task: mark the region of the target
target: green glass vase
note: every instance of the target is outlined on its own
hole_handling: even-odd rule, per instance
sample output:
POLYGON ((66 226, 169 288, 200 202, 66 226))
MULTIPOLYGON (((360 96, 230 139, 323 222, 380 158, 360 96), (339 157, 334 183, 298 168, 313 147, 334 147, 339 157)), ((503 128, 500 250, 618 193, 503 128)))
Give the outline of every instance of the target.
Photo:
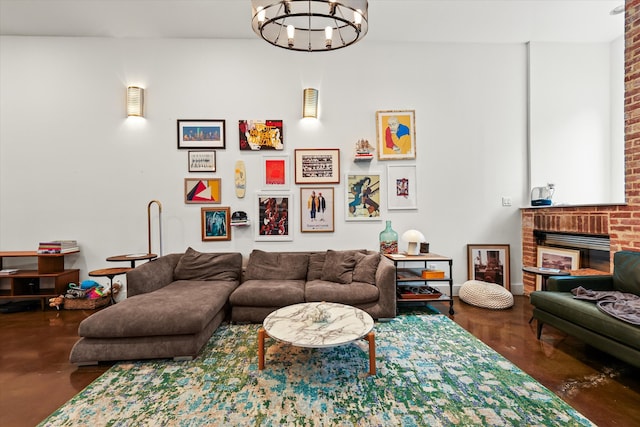
POLYGON ((379 234, 380 252, 382 254, 394 254, 398 253, 398 236, 397 232, 392 229, 390 220, 387 220, 385 229, 379 234))

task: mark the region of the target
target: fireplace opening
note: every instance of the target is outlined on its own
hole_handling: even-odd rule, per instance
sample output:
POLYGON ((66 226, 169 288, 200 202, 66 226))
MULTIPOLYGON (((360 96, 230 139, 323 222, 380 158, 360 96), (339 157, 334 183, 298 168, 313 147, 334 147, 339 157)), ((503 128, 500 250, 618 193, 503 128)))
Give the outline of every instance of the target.
POLYGON ((608 235, 579 234, 575 233, 549 232, 534 229, 534 234, 537 246, 545 246, 576 250, 580 250, 580 268, 589 268, 605 272, 610 272, 610 239, 608 235))

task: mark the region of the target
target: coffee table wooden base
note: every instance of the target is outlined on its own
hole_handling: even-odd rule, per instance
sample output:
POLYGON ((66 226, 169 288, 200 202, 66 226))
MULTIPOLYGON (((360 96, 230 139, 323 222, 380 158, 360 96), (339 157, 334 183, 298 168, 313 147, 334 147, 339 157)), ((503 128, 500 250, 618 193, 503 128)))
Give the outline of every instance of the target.
MULTIPOLYGON (((376 375, 376 363, 375 359, 376 355, 375 348, 375 333, 372 331, 362 338, 369 342, 369 375, 376 375)), ((259 370, 263 370, 265 366, 265 351, 264 347, 265 337, 268 337, 268 335, 262 326, 258 331, 258 364, 259 370)))

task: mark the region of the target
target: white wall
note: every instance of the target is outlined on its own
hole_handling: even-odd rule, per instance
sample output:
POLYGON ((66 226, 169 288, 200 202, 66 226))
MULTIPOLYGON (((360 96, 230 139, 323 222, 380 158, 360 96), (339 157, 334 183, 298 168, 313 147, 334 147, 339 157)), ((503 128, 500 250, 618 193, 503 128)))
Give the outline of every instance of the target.
MULTIPOLYGON (((526 145, 526 49, 524 45, 360 43, 347 49, 329 53, 294 53, 274 48, 256 40, 179 40, 1 37, 0 46, 0 250, 35 250, 39 241, 51 239, 78 239, 82 252, 69 257, 67 267, 81 268, 81 280, 93 269, 116 266, 104 260, 108 256, 147 251, 147 203, 154 198, 162 202, 163 253, 182 252, 189 246, 202 251, 239 251, 247 256, 253 248, 272 250, 305 250, 361 248, 378 249, 378 235, 389 218, 398 234, 413 227, 423 231, 433 252, 454 257, 454 282, 461 285, 467 278, 467 243, 511 244, 511 284, 522 284, 520 207, 528 205, 526 145), (176 119, 226 119, 227 148, 218 152, 216 177, 223 179, 222 205, 247 212, 255 219, 254 196, 259 187, 260 153, 238 151, 237 121, 241 119, 283 119, 285 152, 292 157, 294 148, 341 148, 342 182, 334 187, 337 205, 345 202, 344 172, 367 170, 386 172, 387 165, 414 161, 374 161, 369 165, 352 163, 353 145, 360 138, 376 141, 375 110, 410 109, 416 110, 418 197, 418 210, 387 211, 384 205, 380 222, 345 222, 343 209, 335 209, 335 233, 300 233, 296 205, 293 242, 255 242, 252 228, 234 228, 231 242, 202 242, 200 235, 200 205, 184 205, 183 178, 198 175, 187 172, 187 150, 177 150, 176 119), (124 95, 128 83, 146 87, 146 118, 125 118, 124 95), (320 118, 316 121, 300 120, 303 87, 319 88, 320 118), (233 183, 233 165, 240 158, 246 162, 248 173, 247 198, 236 199, 233 183), (512 207, 501 206, 502 196, 512 198, 512 207)), ((157 242, 157 212, 154 207, 152 239, 157 242)), ((299 186, 292 184, 294 199, 299 200, 299 186)))
POLYGON ((554 204, 587 204, 624 202, 624 175, 623 82, 624 68, 623 64, 624 42, 621 38, 613 43, 530 43, 530 135, 531 187, 540 187, 551 183, 555 184, 554 204))

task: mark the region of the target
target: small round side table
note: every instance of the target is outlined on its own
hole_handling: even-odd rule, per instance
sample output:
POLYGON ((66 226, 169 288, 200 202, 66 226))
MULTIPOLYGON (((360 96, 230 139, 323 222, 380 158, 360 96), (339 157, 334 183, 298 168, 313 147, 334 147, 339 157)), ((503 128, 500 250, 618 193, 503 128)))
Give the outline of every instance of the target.
POLYGON ((135 268, 135 262, 141 260, 150 260, 158 257, 157 255, 152 253, 139 253, 135 254, 129 254, 119 255, 113 256, 106 258, 106 261, 114 262, 123 261, 131 261, 131 268, 135 268))
POLYGON ((118 275, 124 274, 132 269, 128 267, 119 267, 115 268, 109 268, 90 271, 88 275, 92 277, 108 277, 110 280, 110 288, 111 294, 110 292, 111 303, 114 304, 116 303, 114 298, 113 285, 113 278, 118 275))

